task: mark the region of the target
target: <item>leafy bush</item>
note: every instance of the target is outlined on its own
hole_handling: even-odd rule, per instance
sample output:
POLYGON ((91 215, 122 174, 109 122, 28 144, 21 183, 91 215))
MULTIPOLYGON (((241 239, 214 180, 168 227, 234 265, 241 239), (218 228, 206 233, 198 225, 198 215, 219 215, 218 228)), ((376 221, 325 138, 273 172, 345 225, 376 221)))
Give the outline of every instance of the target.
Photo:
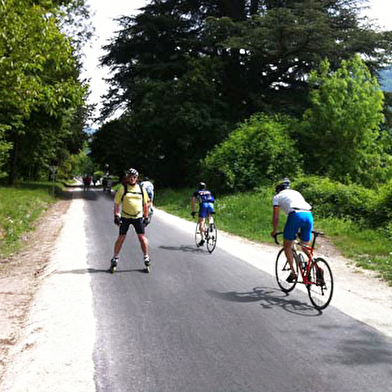
POLYGON ((342 61, 341 67, 333 72, 327 59, 323 61, 318 72, 311 71, 309 81, 312 88, 310 95, 311 107, 305 112, 302 122, 299 127, 298 136, 300 149, 304 154, 305 167, 311 174, 324 175, 344 183, 356 182, 369 187, 382 183, 392 175, 392 160, 389 152, 391 148, 392 139, 390 133, 380 131, 380 124, 384 121, 383 108, 384 96, 375 77, 373 77, 361 57, 357 55, 349 61, 342 61))
POLYGON ((289 132, 295 122, 292 118, 281 115, 271 116, 264 114, 256 114, 246 121, 240 124, 236 130, 232 132, 226 140, 209 152, 202 164, 202 169, 204 177, 215 190, 225 191, 238 190, 247 190, 252 189, 264 183, 286 176, 293 176, 301 172, 301 157, 289 132))
POLYGON ((370 221, 372 227, 378 228, 383 227, 386 231, 388 235, 392 237, 392 227, 391 223, 392 213, 392 180, 391 180, 382 186, 377 190, 378 200, 376 205, 373 211, 370 221))
POLYGON ((313 176, 299 179, 296 180, 292 187, 300 191, 307 201, 312 204, 315 214, 321 217, 334 217, 339 218, 352 219, 358 222, 366 222, 366 224, 374 224, 374 212, 379 204, 380 200, 376 191, 368 189, 356 184, 347 185, 322 177, 313 176))

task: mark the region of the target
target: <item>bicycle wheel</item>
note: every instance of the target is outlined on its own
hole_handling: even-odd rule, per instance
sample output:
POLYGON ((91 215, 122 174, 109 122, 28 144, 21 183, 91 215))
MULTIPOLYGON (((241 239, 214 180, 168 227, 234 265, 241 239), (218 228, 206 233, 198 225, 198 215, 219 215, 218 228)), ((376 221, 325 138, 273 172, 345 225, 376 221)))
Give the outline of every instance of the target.
MULTIPOLYGON (((287 282, 287 278, 291 273, 291 269, 288 261, 284 252, 283 247, 279 252, 276 259, 275 269, 276 279, 279 286, 282 290, 287 293, 293 290, 297 283, 297 278, 291 282, 287 282)), ((294 261, 297 273, 298 277, 298 265, 296 257, 294 257, 294 261)))
POLYGON ((201 234, 200 227, 199 223, 196 224, 195 235, 195 242, 197 247, 199 247, 199 244, 203 238, 201 234))
POLYGON ((312 263, 309 274, 309 279, 310 283, 307 287, 310 300, 314 307, 319 310, 325 309, 329 304, 332 298, 333 292, 333 278, 331 270, 327 262, 322 258, 315 258, 312 263))
POLYGON ((207 237, 206 235, 207 248, 210 254, 211 253, 215 250, 217 239, 217 229, 215 224, 213 223, 209 225, 208 232, 207 237))

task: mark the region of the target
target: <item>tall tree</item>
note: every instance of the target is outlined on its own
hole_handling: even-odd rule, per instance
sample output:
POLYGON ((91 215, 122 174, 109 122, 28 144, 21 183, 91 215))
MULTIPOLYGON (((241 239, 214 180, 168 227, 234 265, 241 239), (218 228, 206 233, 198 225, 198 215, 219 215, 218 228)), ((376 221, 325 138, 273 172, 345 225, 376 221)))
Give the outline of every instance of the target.
MULTIPOLYGON (((5 0, 0 3, 0 17, 2 21, 0 28, 0 73, 2 77, 0 81, 0 129, 3 129, 3 138, 0 142, 7 143, 11 148, 10 165, 8 170, 10 184, 16 180, 19 158, 24 155, 24 147, 33 147, 32 141, 39 141, 44 147, 48 134, 53 142, 46 145, 49 150, 57 141, 66 139, 65 133, 71 133, 70 128, 67 126, 84 102, 86 90, 78 80, 79 72, 74 51, 69 39, 59 30, 57 8, 51 1, 5 0)), ((61 4, 70 3, 62 0, 61 4)))
MULTIPOLYGON (((113 73, 110 90, 103 115, 108 116, 120 105, 139 122, 139 134, 150 133, 145 139, 155 141, 149 148, 153 150, 157 146, 172 146, 167 140, 172 140, 203 155, 203 137, 198 138, 193 135, 203 135, 207 127, 211 137, 211 143, 219 142, 235 124, 260 111, 271 113, 282 111, 300 117, 308 104, 307 97, 309 90, 308 76, 312 69, 316 69, 324 58, 329 58, 332 69, 337 69, 342 59, 348 59, 358 52, 363 54, 372 72, 383 66, 390 58, 392 51, 391 33, 378 31, 359 17, 361 1, 357 0, 261 0, 227 1, 217 0, 164 0, 150 2, 138 16, 120 18, 121 31, 105 49, 109 52, 102 58, 102 63, 110 67, 113 73), (210 92, 210 101, 205 101, 203 94, 196 94, 190 99, 184 100, 185 90, 193 91, 191 71, 203 69, 208 62, 210 73, 203 76, 204 89, 210 92), (187 106, 187 113, 198 113, 201 119, 203 115, 199 108, 204 106, 206 102, 214 102, 211 112, 212 126, 204 127, 203 122, 184 122, 182 118, 183 108, 187 106), (169 121, 160 121, 166 113, 170 113, 169 121), (146 108, 156 108, 147 117, 146 108), (178 93, 181 86, 183 93, 178 93)), ((162 162, 161 167, 167 165, 167 173, 173 172, 174 167, 183 167, 189 156, 179 148, 178 160, 162 162)), ((169 147, 160 156, 171 156, 169 147)), ((203 156, 194 155, 193 165, 203 156)), ((173 178, 173 182, 178 182, 178 178, 173 178)))
POLYGON ((392 172, 392 160, 389 154, 392 140, 390 134, 380 130, 380 123, 384 121, 383 110, 383 102, 384 98, 376 77, 372 76, 360 56, 356 55, 352 60, 342 62, 341 67, 335 71, 331 70, 330 63, 326 60, 322 62, 319 71, 311 73, 310 82, 313 87, 311 94, 311 108, 305 112, 300 141, 304 154, 305 166, 310 172, 328 176, 341 182, 354 181, 370 186, 374 185, 378 181, 384 181, 392 172))

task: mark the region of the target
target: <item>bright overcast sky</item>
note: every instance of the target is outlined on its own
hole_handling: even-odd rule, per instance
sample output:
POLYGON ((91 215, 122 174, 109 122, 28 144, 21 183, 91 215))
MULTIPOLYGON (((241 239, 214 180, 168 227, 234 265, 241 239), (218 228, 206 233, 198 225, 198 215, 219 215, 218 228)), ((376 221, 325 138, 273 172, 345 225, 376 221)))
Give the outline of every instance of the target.
MULTIPOLYGON (((125 15, 137 15, 138 9, 148 4, 151 0, 86 0, 90 4, 92 16, 92 22, 96 30, 96 36, 90 44, 91 47, 86 47, 83 78, 90 80, 90 84, 91 94, 88 102, 98 104, 98 111, 100 107, 101 96, 105 94, 107 90, 107 86, 103 79, 108 77, 108 69, 99 67, 99 59, 105 52, 101 50, 101 46, 107 44, 113 36, 118 27, 112 19, 125 15)), ((365 13, 370 17, 378 20, 381 27, 392 30, 392 0, 369 0, 370 9, 365 13)))
MULTIPOLYGON (((107 85, 104 80, 108 75, 108 69, 99 66, 99 58, 106 53, 100 48, 105 44, 109 43, 118 27, 117 23, 113 20, 123 15, 133 15, 137 14, 139 9, 150 2, 147 0, 86 0, 90 7, 90 11, 92 15, 92 23, 95 28, 95 36, 89 44, 85 48, 84 70, 82 77, 89 80, 91 93, 89 99, 89 103, 94 103, 98 105, 95 115, 99 115, 101 96, 105 94, 107 90, 107 85)), ((95 123, 94 127, 98 126, 95 123)))

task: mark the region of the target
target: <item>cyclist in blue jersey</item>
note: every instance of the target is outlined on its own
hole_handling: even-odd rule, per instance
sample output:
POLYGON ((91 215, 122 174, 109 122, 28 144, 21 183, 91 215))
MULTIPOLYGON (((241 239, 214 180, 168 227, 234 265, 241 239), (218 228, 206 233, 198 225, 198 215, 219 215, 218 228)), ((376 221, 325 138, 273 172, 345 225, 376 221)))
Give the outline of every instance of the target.
POLYGON ((194 193, 191 199, 191 214, 193 218, 196 214, 196 207, 199 202, 199 220, 200 232, 202 240, 200 241, 199 246, 203 246, 205 242, 204 237, 204 224, 205 218, 209 218, 209 225, 213 225, 213 219, 212 214, 214 214, 214 197, 211 191, 207 190, 205 182, 200 182, 198 185, 198 189, 194 193))
POLYGON ((141 184, 145 190, 146 190, 149 197, 148 207, 149 215, 149 221, 151 222, 154 210, 153 212, 153 210, 154 190, 154 186, 151 180, 147 177, 145 177, 141 184))

